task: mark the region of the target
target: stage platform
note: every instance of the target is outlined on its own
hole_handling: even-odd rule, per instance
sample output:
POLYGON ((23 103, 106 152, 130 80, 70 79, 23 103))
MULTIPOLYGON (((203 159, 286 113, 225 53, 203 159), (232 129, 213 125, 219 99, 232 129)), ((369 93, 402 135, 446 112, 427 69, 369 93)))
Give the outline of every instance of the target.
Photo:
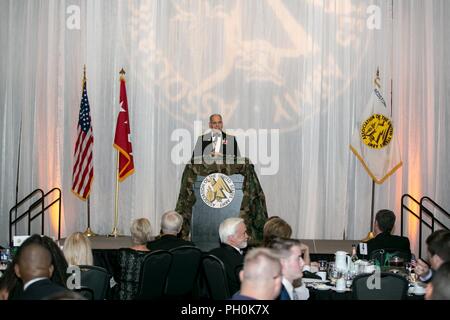
MULTIPOLYGON (((301 239, 300 241, 304 243, 309 246, 311 254, 333 254, 337 251, 342 250, 351 253, 352 244, 358 244, 361 240, 335 240, 313 239, 301 239)), ((90 238, 92 247, 94 250, 99 249, 116 249, 128 247, 132 245, 131 237, 129 236, 107 237, 109 236, 94 236, 90 238)), ((64 239, 61 239, 60 244, 64 244, 64 239)))

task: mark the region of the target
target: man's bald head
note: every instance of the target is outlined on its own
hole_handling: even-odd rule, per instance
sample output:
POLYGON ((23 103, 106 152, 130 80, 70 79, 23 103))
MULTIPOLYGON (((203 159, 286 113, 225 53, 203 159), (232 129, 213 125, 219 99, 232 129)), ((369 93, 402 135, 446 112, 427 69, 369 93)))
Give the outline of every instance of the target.
POLYGON ((43 246, 37 243, 31 243, 27 245, 20 250, 15 268, 16 275, 25 283, 33 279, 41 277, 50 278, 53 272, 52 258, 49 250, 43 246))

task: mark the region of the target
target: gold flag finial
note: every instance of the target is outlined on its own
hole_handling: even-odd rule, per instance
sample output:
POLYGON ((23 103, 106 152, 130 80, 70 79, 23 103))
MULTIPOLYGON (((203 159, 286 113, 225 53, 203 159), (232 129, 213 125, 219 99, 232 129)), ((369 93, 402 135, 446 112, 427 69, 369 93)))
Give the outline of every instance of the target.
POLYGON ((380 78, 379 73, 380 75, 379 68, 378 66, 377 69, 376 76, 374 80, 374 85, 378 88, 380 89, 381 87, 380 82, 380 78))
POLYGON ((83 72, 83 85, 85 83, 87 79, 86 78, 86 65, 84 65, 83 72))
POLYGON ((119 73, 120 73, 120 80, 125 80, 125 73, 126 73, 123 68, 122 68, 119 73))

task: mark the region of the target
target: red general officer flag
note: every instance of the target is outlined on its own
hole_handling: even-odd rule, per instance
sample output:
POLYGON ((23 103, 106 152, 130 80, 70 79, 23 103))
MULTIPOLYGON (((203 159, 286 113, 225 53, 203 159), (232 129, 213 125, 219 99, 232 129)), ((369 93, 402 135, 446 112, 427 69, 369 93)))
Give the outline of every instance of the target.
POLYGON ((118 177, 119 181, 123 181, 125 179, 134 172, 134 163, 133 159, 132 146, 130 138, 130 128, 128 107, 126 91, 124 72, 122 68, 120 79, 120 110, 118 115, 115 135, 114 142, 113 146, 118 150, 119 154, 119 160, 118 177))

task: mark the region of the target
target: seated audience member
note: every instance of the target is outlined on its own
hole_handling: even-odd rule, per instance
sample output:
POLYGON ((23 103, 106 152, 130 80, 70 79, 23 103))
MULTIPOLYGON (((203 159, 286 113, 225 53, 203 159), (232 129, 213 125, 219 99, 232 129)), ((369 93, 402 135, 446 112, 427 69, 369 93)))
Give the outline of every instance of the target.
POLYGON ((426 240, 427 248, 427 252, 429 264, 424 261, 420 259, 416 262, 415 268, 415 272, 419 277, 422 282, 429 282, 433 276, 433 272, 439 269, 441 265, 445 262, 450 261, 450 230, 438 230, 429 235, 426 240))
POLYGON ((15 274, 14 270, 14 266, 16 263, 16 259, 13 259, 13 262, 8 265, 6 270, 4 271, 3 275, 0 279, 0 300, 13 300, 18 298, 22 292, 22 284, 15 274))
POLYGON ((17 262, 15 265, 15 274, 23 281, 23 292, 20 297, 21 300, 40 300, 52 295, 67 290, 63 287, 58 285, 50 280, 51 277, 54 271, 54 267, 52 263, 52 257, 50 252, 46 247, 41 244, 32 242, 25 241, 19 249, 17 255, 17 262))
POLYGON ((271 241, 275 238, 291 238, 292 233, 292 229, 290 225, 286 221, 281 218, 277 216, 273 216, 268 219, 263 228, 263 247, 270 247, 271 241))
POLYGON ((64 243, 63 251, 66 259, 69 265, 93 265, 93 257, 91 245, 89 238, 80 232, 76 232, 67 237, 64 243))
POLYGON ((446 262, 442 263, 438 270, 435 273, 431 281, 428 285, 426 291, 425 300, 450 300, 450 261, 446 262))
POLYGON ((246 231, 247 229, 243 219, 234 217, 225 219, 219 226, 219 235, 221 243, 220 247, 210 251, 211 254, 219 258, 224 264, 230 291, 233 294, 239 290, 240 286, 240 281, 235 270, 244 263, 242 252, 242 249, 247 247, 248 236, 246 231))
POLYGON ((121 248, 119 254, 119 261, 121 272, 119 281, 119 300, 131 300, 135 298, 139 286, 141 266, 145 256, 150 252, 146 245, 151 236, 151 225, 148 219, 144 218, 139 218, 141 219, 134 220, 130 228, 131 236, 134 245, 129 248, 121 248))
MULTIPOLYGON (((67 271, 68 265, 63 253, 56 242, 51 238, 35 234, 27 238, 27 240, 21 245, 33 243, 39 244, 46 248, 51 254, 51 262, 54 269, 50 280, 55 283, 63 287, 66 287, 66 283, 68 276, 67 271)), ((3 294, 3 297, 6 297, 10 300, 14 300, 19 299, 23 291, 23 283, 21 279, 16 276, 15 269, 17 262, 18 255, 20 250, 17 253, 13 258, 12 262, 5 271, 2 282, 0 285, 0 290, 3 294)))
POLYGON ((375 237, 367 241, 367 248, 369 258, 373 251, 380 249, 394 249, 403 252, 408 255, 411 255, 409 239, 407 237, 392 235, 391 233, 394 227, 395 222, 396 218, 394 212, 386 209, 383 209, 378 211, 375 218, 374 227, 375 237))
POLYGON ((279 296, 281 285, 281 268, 278 256, 272 250, 265 248, 257 248, 249 251, 246 255, 244 261, 244 266, 239 275, 241 282, 241 289, 239 293, 234 294, 231 300, 272 300, 279 296))
POLYGON ((302 245, 300 241, 292 239, 285 239, 277 238, 272 241, 271 246, 280 257, 282 276, 282 286, 278 300, 307 300, 309 297, 309 292, 305 285, 301 285, 300 287, 294 288, 294 283, 303 277, 303 273, 302 271, 304 263, 302 256, 302 245))
MULTIPOLYGON (((273 216, 268 219, 264 226, 263 231, 263 243, 264 247, 271 247, 271 243, 274 239, 278 238, 287 239, 291 238, 292 232, 292 228, 286 221, 281 218, 277 216, 273 216)), ((318 262, 311 262, 309 250, 308 246, 302 243, 301 245, 302 251, 302 257, 304 261, 303 272, 305 272, 304 277, 320 278, 310 273, 312 265, 318 267, 318 262)))
POLYGON ((152 251, 157 250, 169 250, 177 247, 189 245, 190 246, 194 246, 194 243, 182 239, 178 237, 182 228, 183 224, 183 217, 178 213, 174 211, 170 211, 163 214, 161 220, 161 234, 159 238, 155 240, 151 241, 147 243, 147 247, 152 251))
POLYGON ((49 296, 45 299, 43 300, 87 300, 87 298, 76 292, 68 290, 64 291, 58 292, 49 296))

